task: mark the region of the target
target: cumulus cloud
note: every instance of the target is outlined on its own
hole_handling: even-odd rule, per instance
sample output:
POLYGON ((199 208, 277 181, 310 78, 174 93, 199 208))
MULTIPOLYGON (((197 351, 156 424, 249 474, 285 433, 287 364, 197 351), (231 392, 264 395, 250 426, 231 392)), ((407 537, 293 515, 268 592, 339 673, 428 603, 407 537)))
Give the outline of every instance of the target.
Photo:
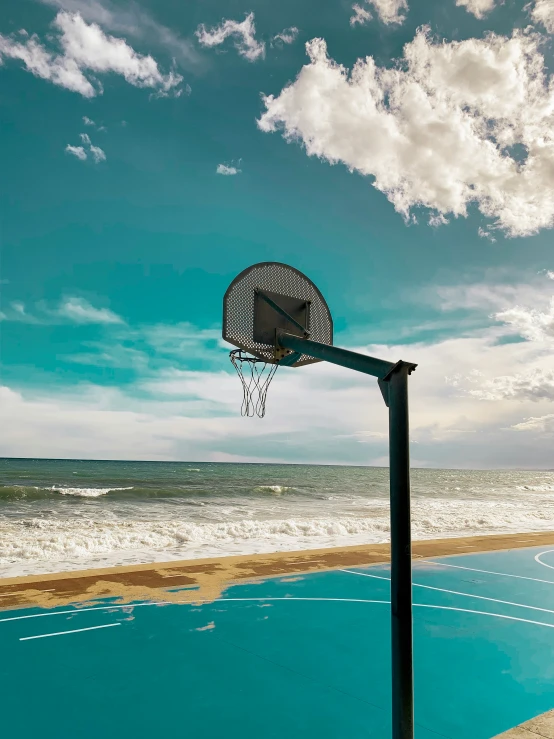
POLYGON ((242 171, 233 166, 229 166, 222 164, 217 165, 216 173, 219 174, 229 176, 236 175, 242 171))
POLYGON ((539 417, 530 417, 519 423, 513 425, 511 428, 519 431, 546 432, 554 433, 554 414, 547 414, 539 417))
POLYGON ((352 7, 353 14, 350 18, 350 24, 353 28, 356 25, 364 25, 370 21, 373 17, 371 13, 365 8, 358 4, 354 4, 352 7))
POLYGON ((182 38, 174 31, 158 22, 145 10, 136 3, 114 3, 109 0, 45 0, 39 0, 43 4, 71 12, 80 14, 86 21, 97 24, 104 29, 143 41, 154 47, 170 53, 174 57, 182 67, 195 69, 200 65, 201 61, 194 44, 191 40, 182 38))
POLYGON ((50 50, 40 43, 36 35, 25 37, 21 40, 14 36, 0 35, 0 62, 5 58, 19 59, 28 71, 36 76, 89 98, 101 94, 102 88, 93 75, 113 73, 120 75, 132 86, 169 90, 180 84, 182 77, 171 70, 166 76, 160 70, 156 61, 150 56, 144 56, 138 53, 122 39, 107 34, 95 23, 87 24, 80 14, 60 11, 52 24, 57 32, 56 40, 62 52, 50 50), (89 80, 86 74, 94 73, 89 80))
POLYGON ((68 144, 65 150, 83 161, 87 159, 87 152, 90 154, 94 162, 98 163, 106 160, 106 154, 101 148, 92 144, 90 137, 87 133, 80 133, 80 138, 83 146, 73 146, 68 144))
POLYGON ((87 159, 87 154, 82 146, 74 146, 69 144, 65 146, 65 151, 73 155, 77 158, 83 161, 87 159))
POLYGON ((259 41, 255 38, 256 32, 254 20, 254 13, 249 13, 242 22, 231 20, 225 20, 219 25, 208 30, 204 24, 199 25, 195 33, 200 44, 207 47, 213 47, 221 45, 228 38, 234 39, 234 45, 240 55, 251 61, 255 61, 265 56, 265 43, 259 41))
POLYGON ((90 149, 91 156, 92 156, 95 163, 98 163, 106 160, 106 155, 104 151, 99 147, 91 144, 90 149))
POLYGON ((279 44, 292 44, 296 39, 300 30, 297 27, 293 26, 282 30, 272 38, 272 42, 279 44))
POLYGON ((183 94, 187 96, 191 94, 192 90, 191 86, 187 83, 183 89, 183 87, 177 88, 175 87, 167 90, 161 89, 155 92, 150 94, 149 99, 178 98, 182 96, 183 94))
POLYGON ((405 47, 402 61, 391 68, 379 67, 371 56, 358 61, 351 72, 330 58, 324 40, 315 38, 306 45, 310 61, 280 94, 263 97, 266 109, 257 123, 264 132, 282 131, 285 139, 302 142, 309 156, 316 156, 333 164, 340 163, 374 179, 373 186, 384 193, 406 220, 414 217, 413 210, 421 206, 436 215, 467 216, 468 207, 473 203, 491 223, 486 230, 497 229, 512 237, 532 234, 554 224, 554 188, 553 79, 545 69, 540 36, 515 30, 510 38, 489 33, 485 38, 439 43, 432 39, 428 29, 421 29, 405 47))
POLYGON ((488 239, 491 243, 497 242, 494 236, 487 230, 482 227, 478 227, 478 233, 479 237, 488 239))
MULTIPOLYGON (((502 375, 480 382, 480 387, 468 390, 469 394, 478 399, 491 401, 510 400, 525 400, 538 401, 543 400, 554 401, 554 370, 543 370, 539 368, 534 368, 525 373, 513 375, 502 375)), ((479 376, 470 377, 468 379, 478 382, 479 376)))
POLYGON ((485 17, 495 6, 496 0, 456 0, 456 5, 459 6, 465 7, 468 12, 473 14, 476 18, 481 19, 485 17))
POLYGON ((95 128, 96 130, 100 132, 104 132, 107 130, 105 126, 101 125, 97 125, 97 123, 93 120, 86 116, 82 116, 83 125, 95 128))
POLYGON ((514 332, 531 341, 542 342, 554 340, 554 295, 550 299, 544 311, 533 307, 520 306, 518 305, 496 313, 494 317, 498 320, 510 326, 514 332))
POLYGON ((550 33, 554 33, 554 0, 536 0, 533 2, 529 3, 526 7, 530 12, 531 17, 534 22, 542 25, 550 33))
POLYGON ((374 7, 381 21, 386 24, 401 24, 405 19, 405 12, 407 12, 408 8, 407 0, 367 0, 368 4, 374 7))

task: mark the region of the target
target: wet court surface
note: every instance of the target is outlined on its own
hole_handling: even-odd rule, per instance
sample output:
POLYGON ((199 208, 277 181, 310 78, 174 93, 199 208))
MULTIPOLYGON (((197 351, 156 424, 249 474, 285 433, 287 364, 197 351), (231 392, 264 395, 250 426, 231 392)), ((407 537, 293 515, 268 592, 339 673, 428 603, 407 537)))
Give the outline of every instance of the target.
MULTIPOLYGON (((273 578, 229 587, 214 601, 202 604, 141 602, 122 606, 102 599, 83 607, 6 609, 0 612, 2 723, 5 737, 57 739, 68 735, 85 739, 157 736, 249 738, 271 737, 335 739, 390 738, 390 616, 388 566, 379 565, 273 578)), ((554 707, 554 551, 542 547, 418 560, 414 564, 414 625, 416 738, 488 739, 554 707)))

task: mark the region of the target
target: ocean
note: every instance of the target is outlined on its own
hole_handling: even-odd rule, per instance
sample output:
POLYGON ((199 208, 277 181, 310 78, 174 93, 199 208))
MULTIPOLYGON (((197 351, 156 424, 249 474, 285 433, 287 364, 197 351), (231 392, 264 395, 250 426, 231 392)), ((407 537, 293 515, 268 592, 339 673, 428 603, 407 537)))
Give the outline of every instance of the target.
MULTIPOLYGON (((309 549, 388 541, 389 535, 388 470, 384 468, 335 466, 21 459, 0 459, 0 577, 6 577, 66 570, 225 555, 309 549)), ((413 469, 412 474, 412 514, 414 539, 481 534, 554 530, 554 471, 485 471, 413 469)))

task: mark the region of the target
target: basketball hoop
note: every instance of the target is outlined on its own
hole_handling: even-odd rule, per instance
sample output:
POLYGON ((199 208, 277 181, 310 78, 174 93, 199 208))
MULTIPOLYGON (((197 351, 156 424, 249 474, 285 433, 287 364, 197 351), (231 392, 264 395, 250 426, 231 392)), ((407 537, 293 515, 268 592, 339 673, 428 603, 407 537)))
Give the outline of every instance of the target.
POLYGON ((225 294, 223 316, 223 338, 238 348, 230 352, 230 359, 242 383, 243 393, 241 415, 248 417, 265 417, 267 391, 278 366, 297 367, 321 361, 309 355, 280 348, 276 345, 277 331, 285 331, 299 337, 310 339, 332 345, 332 319, 325 300, 315 285, 304 275, 290 266, 274 262, 266 262, 254 265, 240 273, 231 283, 225 294))
POLYGON ((252 417, 256 415, 262 419, 265 415, 267 391, 279 364, 269 362, 247 354, 238 348, 230 352, 230 359, 241 381, 243 389, 243 399, 241 409, 241 416, 252 417), (266 374, 266 368, 270 369, 266 374))

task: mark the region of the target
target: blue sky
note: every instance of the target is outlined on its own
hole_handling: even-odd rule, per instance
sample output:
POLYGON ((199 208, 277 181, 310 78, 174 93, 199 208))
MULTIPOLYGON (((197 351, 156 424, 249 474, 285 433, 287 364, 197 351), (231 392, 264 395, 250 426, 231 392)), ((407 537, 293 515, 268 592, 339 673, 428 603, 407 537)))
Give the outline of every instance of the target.
POLYGON ((553 3, 482 0, 270 3, 254 2, 126 3, 103 0, 9 0, 0 7, 0 247, 1 454, 6 456, 261 461, 387 464, 386 412, 374 383, 322 364, 299 370, 280 369, 270 391, 266 420, 239 418, 240 389, 221 339, 221 299, 230 280, 249 264, 270 259, 288 263, 307 273, 325 294, 333 314, 338 345, 420 364, 412 380, 413 463, 422 466, 554 468, 554 302, 553 259, 554 189, 553 3))

